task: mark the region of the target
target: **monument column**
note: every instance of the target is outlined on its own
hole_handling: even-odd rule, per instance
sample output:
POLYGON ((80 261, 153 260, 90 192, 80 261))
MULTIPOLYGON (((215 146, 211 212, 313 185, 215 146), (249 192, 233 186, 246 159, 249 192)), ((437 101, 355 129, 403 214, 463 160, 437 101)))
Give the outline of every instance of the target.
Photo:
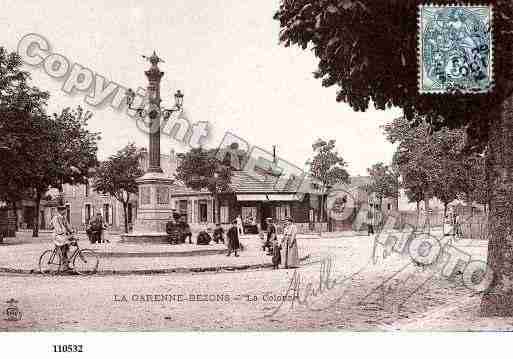
POLYGON ((152 56, 148 58, 151 65, 149 70, 145 71, 145 74, 148 79, 147 94, 148 94, 149 104, 148 116, 150 120, 149 133, 149 166, 147 172, 152 172, 161 173, 163 172, 160 165, 160 119, 161 115, 160 110, 160 105, 161 101, 160 94, 160 86, 161 78, 165 74, 159 70, 158 63, 162 60, 153 52, 152 56))
POLYGON ((173 180, 170 175, 163 172, 160 161, 160 117, 168 118, 172 112, 181 110, 181 102, 184 96, 179 90, 175 95, 176 107, 171 109, 161 109, 160 85, 161 79, 164 73, 160 71, 158 64, 163 61, 154 52, 150 57, 142 56, 150 62, 150 67, 145 73, 148 80, 147 92, 148 103, 145 108, 131 108, 134 94, 132 90, 127 90, 127 101, 130 109, 135 110, 141 118, 148 118, 144 121, 148 124, 149 140, 148 167, 144 175, 136 180, 139 194, 137 218, 134 224, 134 229, 132 233, 122 235, 123 241, 130 242, 168 243, 168 237, 165 230, 165 226, 174 209, 171 195, 173 180))

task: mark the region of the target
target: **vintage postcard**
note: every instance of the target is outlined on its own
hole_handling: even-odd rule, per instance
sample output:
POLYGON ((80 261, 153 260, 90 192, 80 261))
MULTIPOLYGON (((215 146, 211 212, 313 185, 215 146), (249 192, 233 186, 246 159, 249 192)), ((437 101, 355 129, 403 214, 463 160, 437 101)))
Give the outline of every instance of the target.
MULTIPOLYGON (((507 1, 283 0, 247 1, 81 1, 53 2, 1 0, 0 83, 0 332, 50 332, 331 331, 335 332, 388 331, 513 331, 513 71, 513 3, 507 1)), ((84 352, 80 342, 54 343, 53 353, 84 352)))

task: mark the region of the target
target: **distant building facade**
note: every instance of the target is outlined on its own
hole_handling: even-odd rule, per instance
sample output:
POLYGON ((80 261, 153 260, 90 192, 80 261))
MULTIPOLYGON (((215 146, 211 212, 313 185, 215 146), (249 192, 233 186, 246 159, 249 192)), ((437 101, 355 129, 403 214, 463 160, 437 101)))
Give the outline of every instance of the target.
MULTIPOLYGON (((276 178, 269 176, 257 179, 252 177, 245 171, 233 170, 231 182, 231 191, 215 196, 206 190, 195 191, 177 182, 172 186, 171 197, 172 207, 186 215, 188 223, 194 231, 214 226, 217 218, 223 226, 228 226, 230 222, 240 215, 245 225, 259 230, 266 229, 266 218, 272 217, 278 224, 290 215, 302 232, 351 229, 353 217, 340 221, 332 220, 322 204, 326 204, 327 194, 310 185, 302 187, 306 193, 299 193, 290 186, 278 190, 275 185, 276 178)), ((110 231, 119 232, 124 231, 124 217, 122 204, 114 198, 94 191, 91 178, 89 184, 73 185, 64 185, 61 193, 54 189, 48 192, 52 200, 42 200, 38 217, 41 230, 50 229, 51 219, 56 212, 58 201, 62 200, 67 208, 66 215, 73 228, 83 231, 90 219, 97 213, 101 214, 110 231)), ((368 195, 360 187, 371 182, 369 176, 350 177, 350 184, 338 184, 330 190, 343 190, 351 194, 358 204, 367 203, 370 208, 379 209, 379 202, 372 194, 368 195)), ((30 200, 24 200, 17 205, 18 225, 20 229, 30 229, 34 227, 35 213, 35 202, 30 200)), ((171 178, 175 175, 179 160, 174 151, 161 155, 161 166, 165 174, 171 178)), ((143 200, 140 194, 131 194, 127 212, 127 217, 130 228, 137 218, 138 204, 143 200)), ((384 198, 381 204, 381 210, 385 213, 397 211, 397 200, 393 198, 384 198)), ((148 153, 143 150, 140 164, 143 171, 148 168, 148 153)))

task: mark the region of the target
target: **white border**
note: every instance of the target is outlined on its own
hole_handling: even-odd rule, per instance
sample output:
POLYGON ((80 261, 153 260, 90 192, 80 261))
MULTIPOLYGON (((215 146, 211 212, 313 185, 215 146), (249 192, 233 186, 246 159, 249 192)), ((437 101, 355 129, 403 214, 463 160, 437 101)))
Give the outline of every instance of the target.
MULTIPOLYGON (((401 333, 339 332, 324 333, 314 332, 289 333, 283 332, 224 333, 214 332, 168 333, 157 332, 125 333, 115 334, 104 332, 102 333, 79 333, 6 334, 0 335, 1 355, 5 358, 92 358, 97 359, 110 358, 114 359, 175 358, 199 358, 203 359, 218 358, 228 359, 279 358, 287 359, 346 358, 399 358, 416 359, 475 358, 500 357, 509 351, 511 340, 511 333, 401 333), (58 343, 78 343, 84 346, 84 353, 54 353, 51 346, 58 343)), ((343 318, 335 319, 343 322, 343 318)))

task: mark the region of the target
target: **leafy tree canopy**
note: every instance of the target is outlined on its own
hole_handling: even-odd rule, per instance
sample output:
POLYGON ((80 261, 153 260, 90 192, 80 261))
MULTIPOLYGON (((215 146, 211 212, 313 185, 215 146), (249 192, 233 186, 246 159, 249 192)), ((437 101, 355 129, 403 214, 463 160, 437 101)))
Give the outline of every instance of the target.
POLYGON ((115 154, 110 156, 107 160, 101 162, 95 172, 93 183, 93 187, 97 192, 111 195, 123 204, 125 233, 128 233, 128 222, 127 209, 130 198, 130 194, 136 194, 138 190, 136 179, 144 174, 140 165, 141 151, 137 149, 133 143, 130 143, 115 154))
POLYGON ((378 162, 367 169, 368 172, 371 178, 371 184, 365 189, 370 193, 374 193, 380 202, 387 197, 397 197, 398 193, 398 181, 397 174, 393 172, 391 167, 381 162, 378 162))
MULTIPOLYGON (((348 103, 355 111, 365 111, 371 102, 380 110, 394 106, 402 108, 408 120, 413 122, 422 119, 435 129, 445 126, 452 128, 468 125, 469 148, 482 150, 487 141, 490 121, 490 110, 500 103, 510 94, 512 87, 513 4, 510 0, 493 0, 494 10, 493 32, 495 45, 494 66, 496 80, 494 90, 489 94, 467 96, 455 93, 449 97, 419 95, 417 88, 417 9, 419 2, 415 0, 325 0, 312 1, 306 0, 283 0, 275 16, 281 27, 280 40, 286 46, 297 45, 304 49, 310 48, 319 60, 318 69, 314 72, 315 77, 321 79, 323 87, 338 86, 336 100, 348 103)), ((454 4, 452 0, 438 0, 436 4, 454 4)), ((466 4, 482 4, 482 2, 466 1, 466 4)))
POLYGON ((114 154, 110 156, 107 160, 103 161, 95 171, 93 183, 94 189, 100 193, 108 194, 114 197, 119 201, 123 203, 128 201, 129 194, 136 194, 138 190, 137 186, 136 179, 142 176, 144 173, 140 166, 141 153, 132 142, 114 154))
POLYGON ((232 170, 228 162, 224 161, 219 161, 216 157, 217 149, 192 148, 190 151, 179 155, 179 163, 175 177, 185 185, 190 188, 197 190, 205 189, 215 194, 230 191, 230 187, 232 170))
POLYGON ((347 183, 349 180, 349 174, 345 168, 347 164, 335 148, 336 140, 330 140, 326 141, 322 139, 318 139, 312 146, 314 153, 313 157, 310 161, 306 162, 310 169, 310 176, 321 183, 323 187, 333 186, 338 183, 343 182, 347 183))

